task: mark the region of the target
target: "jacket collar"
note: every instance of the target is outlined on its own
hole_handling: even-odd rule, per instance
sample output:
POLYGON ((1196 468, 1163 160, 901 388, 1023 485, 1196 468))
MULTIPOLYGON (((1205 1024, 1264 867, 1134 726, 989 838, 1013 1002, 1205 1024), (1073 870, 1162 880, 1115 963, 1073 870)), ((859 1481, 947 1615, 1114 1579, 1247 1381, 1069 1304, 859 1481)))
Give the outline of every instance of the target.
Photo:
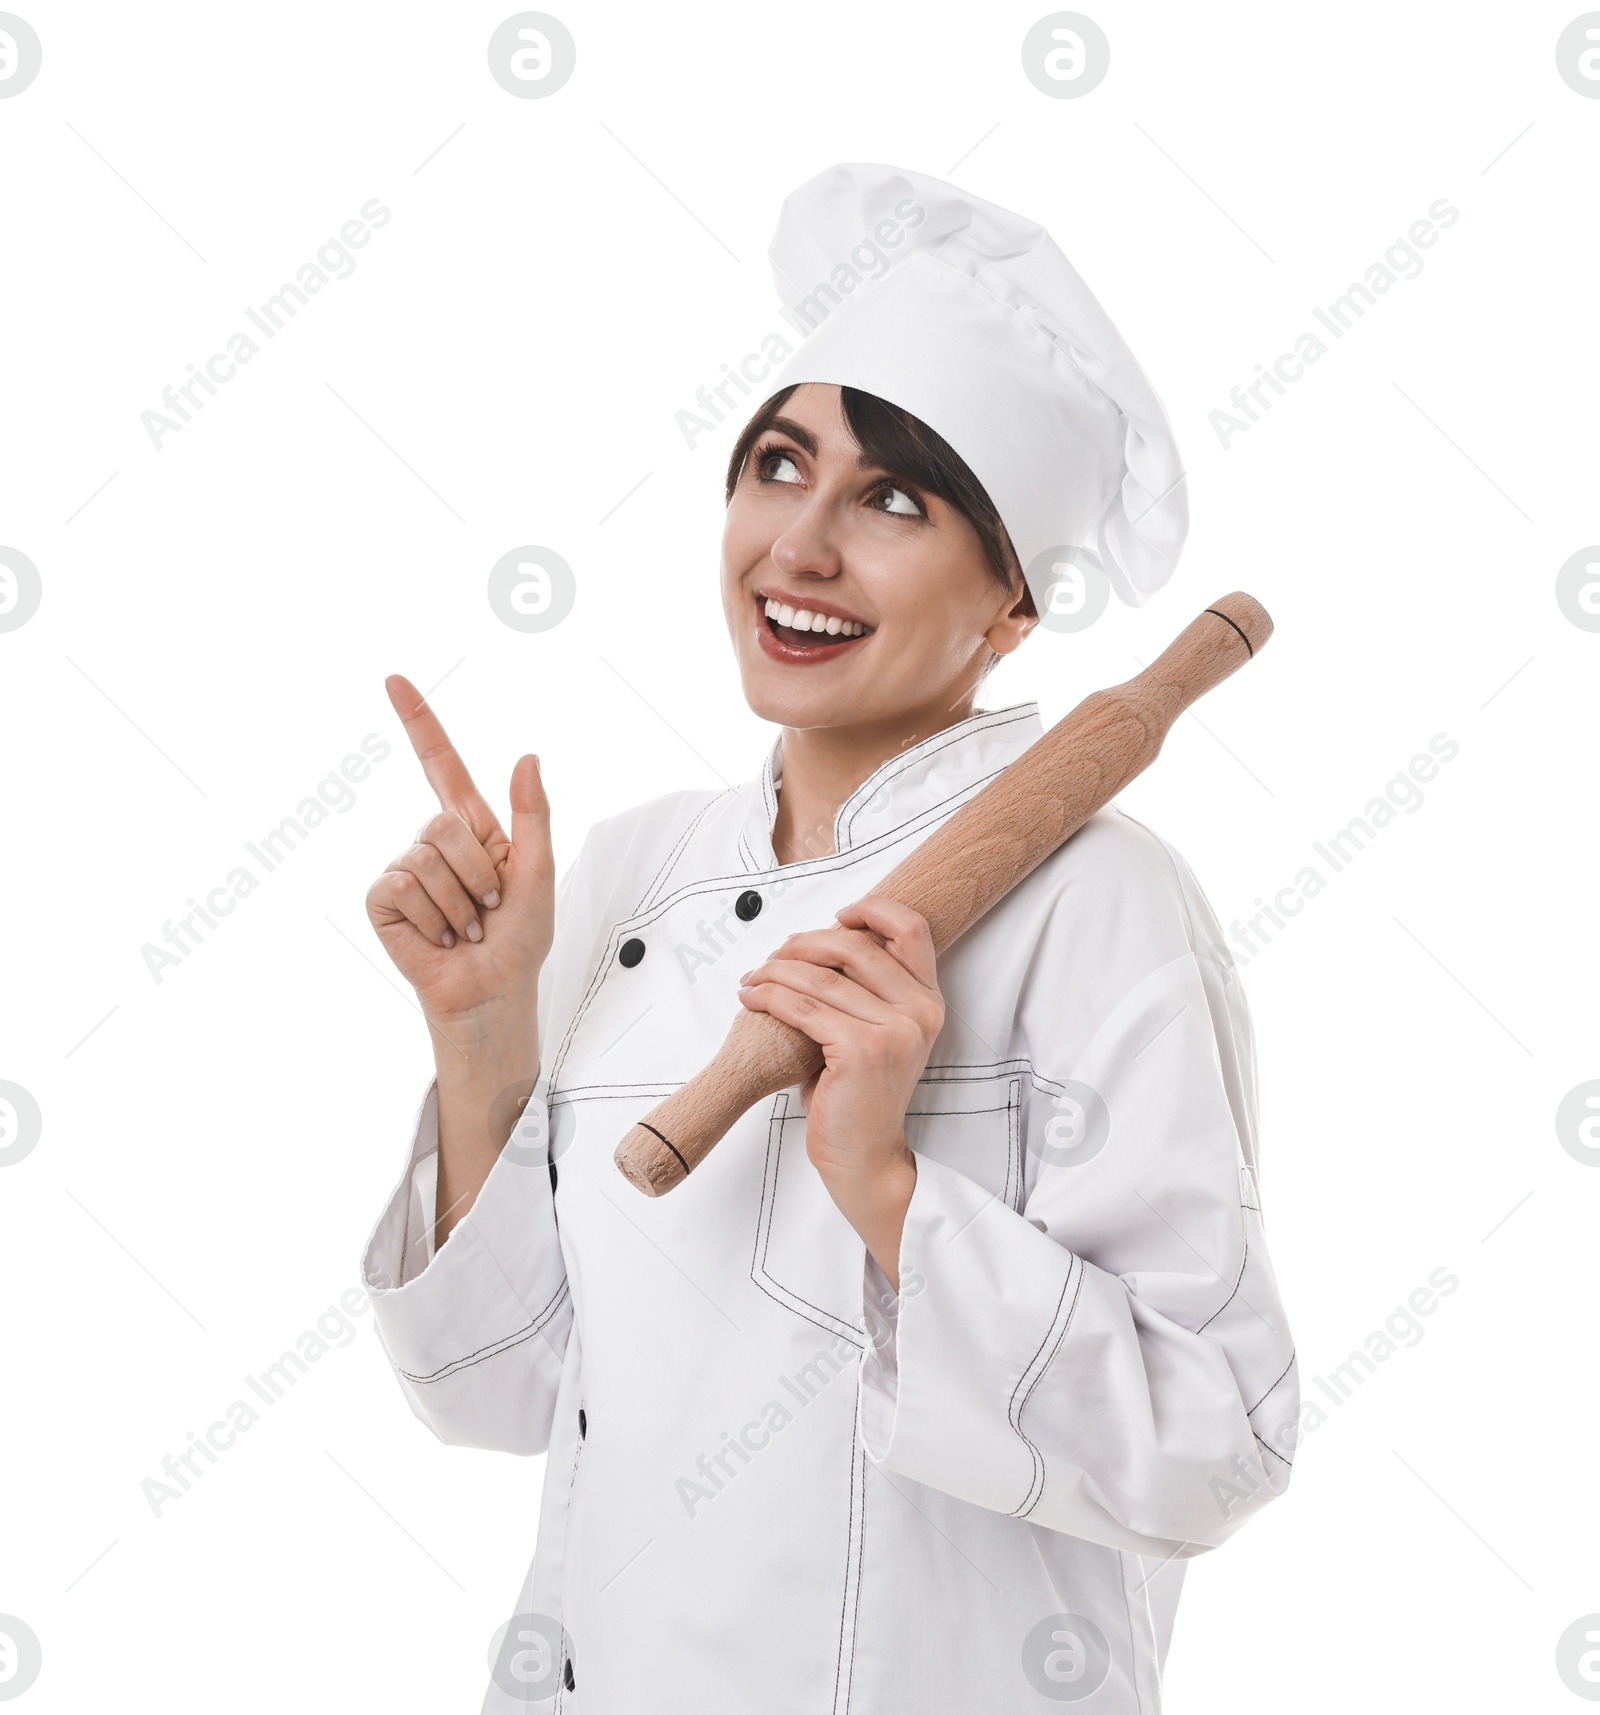
MULTIPOLYGON (((932 811, 959 806, 1038 739, 1043 730, 1037 703, 1028 702, 995 711, 977 713, 931 736, 880 765, 839 808, 834 825, 835 850, 839 855, 885 836, 932 811)), ((782 737, 776 741, 757 780, 745 789, 748 803, 741 839, 752 870, 778 869, 771 841, 782 774, 782 737)))

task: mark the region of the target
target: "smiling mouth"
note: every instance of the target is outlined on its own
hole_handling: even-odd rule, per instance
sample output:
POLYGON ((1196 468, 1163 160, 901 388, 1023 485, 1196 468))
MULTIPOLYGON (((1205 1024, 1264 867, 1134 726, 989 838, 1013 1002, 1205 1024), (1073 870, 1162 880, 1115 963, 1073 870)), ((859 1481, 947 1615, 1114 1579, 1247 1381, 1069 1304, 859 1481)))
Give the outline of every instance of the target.
POLYGON ((863 622, 784 603, 775 598, 757 595, 756 599, 761 609, 760 638, 766 653, 788 661, 818 661, 835 657, 872 634, 872 628, 863 622))

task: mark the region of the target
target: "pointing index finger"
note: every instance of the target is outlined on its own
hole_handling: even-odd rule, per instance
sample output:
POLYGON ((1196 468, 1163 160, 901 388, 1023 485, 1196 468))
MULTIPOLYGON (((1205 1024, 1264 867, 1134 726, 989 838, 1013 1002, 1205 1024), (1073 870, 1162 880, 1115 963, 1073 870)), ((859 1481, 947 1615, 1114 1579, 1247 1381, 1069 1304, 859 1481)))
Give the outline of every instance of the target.
POLYGON ((425 698, 406 677, 393 673, 384 682, 394 711, 400 718, 425 775, 443 808, 460 812, 480 841, 494 833, 505 839, 497 817, 481 795, 463 761, 425 698))

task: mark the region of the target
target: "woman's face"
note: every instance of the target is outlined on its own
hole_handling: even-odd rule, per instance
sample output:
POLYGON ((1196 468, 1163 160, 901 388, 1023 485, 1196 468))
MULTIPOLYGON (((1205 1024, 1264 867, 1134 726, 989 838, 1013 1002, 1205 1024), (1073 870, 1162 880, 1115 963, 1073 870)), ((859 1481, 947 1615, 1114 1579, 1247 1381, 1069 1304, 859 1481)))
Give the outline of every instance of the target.
POLYGON ((1035 623, 992 575, 973 524, 949 503, 858 462, 862 455, 845 422, 838 386, 804 383, 789 396, 773 426, 752 447, 727 510, 721 567, 724 605, 748 703, 760 717, 796 729, 892 725, 929 712, 940 727, 963 714, 992 649, 1004 655, 1015 648, 1035 623))

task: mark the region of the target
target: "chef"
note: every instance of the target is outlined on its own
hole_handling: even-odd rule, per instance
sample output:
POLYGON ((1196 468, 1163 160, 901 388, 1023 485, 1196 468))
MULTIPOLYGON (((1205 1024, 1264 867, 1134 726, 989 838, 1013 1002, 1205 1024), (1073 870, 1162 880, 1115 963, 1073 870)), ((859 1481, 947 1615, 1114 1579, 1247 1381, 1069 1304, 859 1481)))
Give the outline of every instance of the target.
POLYGON ((748 786, 670 794, 598 824, 557 888, 536 757, 516 764, 508 832, 410 683, 388 686, 441 808, 368 893, 369 917, 427 1017, 436 1064, 404 1169, 362 1262, 384 1345, 410 1408, 442 1442, 547 1457, 533 1562, 494 1646, 485 1715, 539 1707, 581 1715, 1004 1715, 1077 1700, 1102 1715, 1153 1715, 1183 1570, 1286 1488, 1299 1418, 1293 1347, 1266 1248, 1257 1167, 1256 1076, 1249 1011, 1217 920, 1183 858, 1156 832, 1108 805, 935 961, 923 919, 872 891, 889 870, 1041 735, 1036 705, 979 709, 984 674, 1094 577, 1138 605, 1170 577, 1187 528, 1184 474, 1161 403, 1105 313, 1043 228, 949 184, 902 169, 850 163, 823 172, 784 201, 770 257, 790 319, 811 327, 740 436, 729 464, 721 591, 746 699, 780 736, 748 786), (823 1046, 822 1074, 751 1109, 683 1186, 659 1200, 638 1196, 611 1159, 628 1127, 709 1060, 740 1006, 776 1015, 823 1046))

